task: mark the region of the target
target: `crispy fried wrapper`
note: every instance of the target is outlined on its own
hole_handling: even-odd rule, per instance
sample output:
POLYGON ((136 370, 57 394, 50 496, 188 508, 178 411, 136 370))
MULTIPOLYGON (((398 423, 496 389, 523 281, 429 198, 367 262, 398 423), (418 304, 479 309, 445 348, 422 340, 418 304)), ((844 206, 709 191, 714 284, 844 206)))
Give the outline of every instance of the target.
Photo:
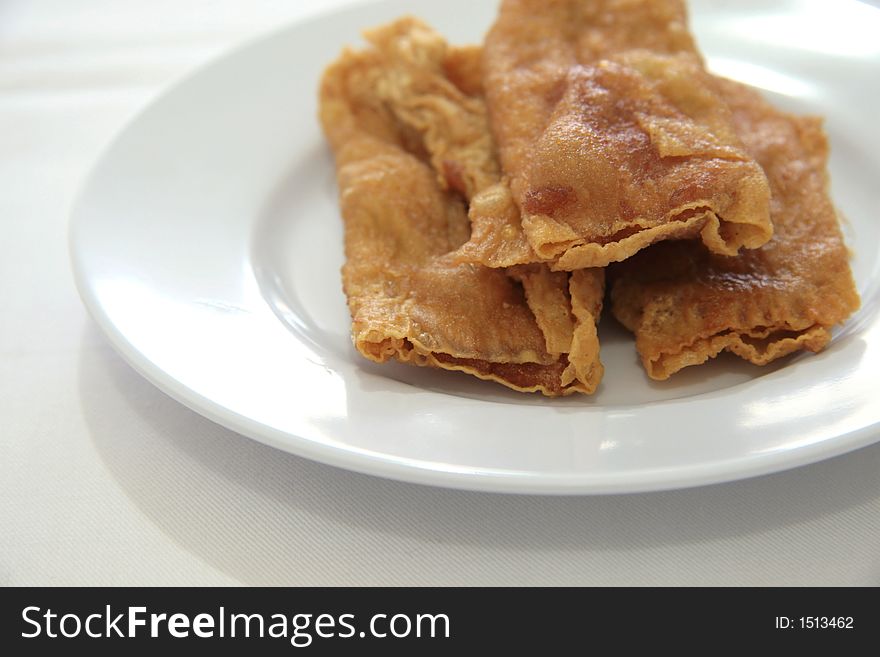
POLYGON ((593 274, 563 275, 542 287, 507 275, 505 271, 474 264, 462 264, 451 254, 468 239, 467 202, 499 182, 499 173, 480 92, 478 50, 448 48, 440 36, 415 19, 404 19, 367 33, 371 48, 358 52, 347 51, 326 72, 322 82, 320 117, 335 154, 345 235, 346 262, 343 268, 343 285, 351 312, 353 340, 359 352, 378 363, 393 359, 408 363, 461 371, 523 391, 538 391, 551 396, 594 392, 603 374, 594 327, 601 308, 604 276, 593 274), (559 316, 550 324, 537 320, 552 298, 559 316))
POLYGON ((826 168, 828 145, 819 119, 792 116, 775 109, 755 92, 737 83, 718 80, 718 86, 732 110, 736 129, 749 151, 765 169, 772 189, 771 211, 776 234, 767 245, 732 258, 711 254, 693 244, 684 242, 658 244, 615 267, 612 300, 613 313, 636 337, 637 348, 649 376, 660 381, 686 366, 700 364, 726 350, 760 366, 798 350, 820 351, 829 343, 832 327, 842 322, 860 306, 835 210, 829 198, 826 168))
POLYGON ((569 271, 623 260, 656 241, 698 237, 712 252, 729 255, 765 244, 772 234, 769 212, 769 185, 761 169, 745 150, 733 129, 730 113, 705 70, 687 28, 684 4, 673 0, 504 0, 497 21, 487 36, 484 52, 484 86, 500 158, 519 217, 503 203, 503 189, 487 199, 494 207, 472 215, 474 234, 462 251, 462 258, 496 267, 538 261, 551 262, 554 269, 569 271))

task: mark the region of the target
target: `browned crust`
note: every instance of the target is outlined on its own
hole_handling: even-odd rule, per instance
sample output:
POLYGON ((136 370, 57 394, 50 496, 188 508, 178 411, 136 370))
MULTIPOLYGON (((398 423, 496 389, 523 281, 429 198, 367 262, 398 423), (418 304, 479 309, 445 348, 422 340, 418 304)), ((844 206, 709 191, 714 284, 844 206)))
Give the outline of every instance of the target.
MULTIPOLYGON (((461 371, 523 391, 539 392, 552 396, 594 392, 602 376, 597 342, 576 338, 595 329, 597 299, 581 297, 589 292, 601 296, 601 288, 579 288, 572 321, 592 324, 548 348, 548 340, 520 286, 502 270, 457 262, 450 254, 467 238, 466 201, 497 182, 499 176, 481 98, 473 96, 474 52, 452 57, 441 37, 414 19, 404 19, 367 33, 374 47, 362 52, 347 52, 325 72, 321 93, 321 119, 336 156, 341 208, 345 225, 346 262, 343 268, 343 284, 351 311, 353 344, 366 357, 379 363, 392 359, 411 364, 461 371)), ((541 264, 559 290, 568 290, 568 274, 553 275, 541 264)))
POLYGON ((537 261, 550 262, 554 269, 567 271, 616 263, 661 240, 699 238, 710 251, 727 256, 758 247, 770 240, 769 189, 761 169, 742 148, 732 128, 730 116, 705 71, 688 30, 684 3, 679 0, 630 1, 612 0, 505 0, 484 48, 484 85, 503 169, 522 215, 520 224, 498 216, 478 217, 470 244, 462 248, 462 257, 489 264, 523 262, 528 253, 503 250, 499 235, 521 229, 537 261))
POLYGON ((831 329, 844 320, 860 306, 835 210, 828 195, 827 163, 828 145, 819 120, 811 117, 796 117, 775 109, 755 92, 734 82, 719 80, 718 85, 733 111, 735 125, 746 146, 767 172, 773 195, 772 214, 777 233, 767 245, 734 258, 711 255, 689 243, 658 244, 615 267, 611 311, 636 337, 636 345, 649 377, 662 380, 685 367, 701 364, 727 350, 756 365, 764 365, 796 351, 821 351, 831 340, 831 329))

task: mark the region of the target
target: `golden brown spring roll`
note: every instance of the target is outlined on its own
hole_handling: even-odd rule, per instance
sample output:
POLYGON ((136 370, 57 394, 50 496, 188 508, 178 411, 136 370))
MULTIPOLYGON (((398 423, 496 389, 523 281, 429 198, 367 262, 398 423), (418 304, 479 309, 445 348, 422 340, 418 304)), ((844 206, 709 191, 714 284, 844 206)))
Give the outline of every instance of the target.
POLYGON ((472 238, 462 251, 463 258, 496 266, 548 260, 558 271, 601 266, 624 259, 658 240, 699 237, 711 251, 733 256, 741 247, 756 248, 770 239, 769 187, 763 172, 743 148, 733 129, 730 114, 704 69, 687 28, 683 2, 675 0, 504 0, 498 19, 488 35, 484 50, 484 86, 503 173, 508 176, 513 200, 521 212, 519 225, 513 212, 483 212, 475 219, 472 238), (519 246, 513 251, 507 246, 512 238, 522 243, 521 230, 533 254, 519 246))
POLYGON ((772 219, 776 230, 773 239, 763 247, 732 258, 711 254, 689 242, 661 243, 614 267, 613 314, 636 335, 637 349, 650 378, 662 380, 684 367, 700 364, 726 350, 760 366, 798 350, 820 351, 831 340, 831 328, 843 321, 860 306, 835 210, 829 198, 826 169, 828 146, 819 118, 793 116, 775 109, 756 92, 735 82, 718 80, 719 88, 733 112, 734 124, 741 139, 766 172, 772 189, 772 219))
POLYGON ((482 99, 468 94, 473 58, 464 51, 449 50, 438 35, 414 19, 405 19, 366 34, 374 47, 362 52, 346 52, 325 74, 321 89, 321 121, 335 154, 345 230, 346 262, 343 269, 343 284, 349 303, 355 347, 366 357, 381 363, 391 358, 404 362, 462 371, 520 390, 555 395, 595 391, 602 373, 594 324, 602 291, 574 281, 565 283, 574 329, 567 345, 549 344, 524 293, 524 287, 500 270, 458 262, 449 255, 468 238, 466 199, 498 180, 482 99))

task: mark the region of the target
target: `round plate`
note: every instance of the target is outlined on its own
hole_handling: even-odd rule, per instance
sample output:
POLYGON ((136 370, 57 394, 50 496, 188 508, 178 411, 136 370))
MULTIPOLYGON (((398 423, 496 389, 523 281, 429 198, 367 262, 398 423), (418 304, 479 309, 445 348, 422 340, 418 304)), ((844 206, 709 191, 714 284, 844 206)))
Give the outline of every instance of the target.
POLYGON ((843 212, 863 307, 820 355, 803 355, 762 370, 728 356, 684 372, 665 383, 649 382, 638 363, 632 338, 607 317, 600 328, 606 377, 596 396, 552 400, 513 392, 462 374, 366 362, 351 347, 348 315, 340 283, 342 236, 332 160, 317 123, 316 93, 321 70, 348 44, 358 44, 360 30, 408 13, 421 16, 456 43, 478 42, 494 18, 495 6, 462 0, 441 3, 409 0, 355 6, 296 24, 237 50, 175 86, 129 125, 100 159, 74 208, 70 246, 78 287, 89 310, 123 357, 157 386, 196 411, 236 431, 286 451, 345 468, 408 481, 478 490, 556 494, 630 492, 689 486, 766 473, 822 459, 876 441, 880 416, 876 387, 880 361, 878 299, 880 227, 876 189, 880 174, 880 94, 876 84, 880 71, 880 12, 858 2, 692 2, 693 27, 712 69, 763 88, 773 101, 791 110, 825 114, 832 145, 833 193, 843 212))

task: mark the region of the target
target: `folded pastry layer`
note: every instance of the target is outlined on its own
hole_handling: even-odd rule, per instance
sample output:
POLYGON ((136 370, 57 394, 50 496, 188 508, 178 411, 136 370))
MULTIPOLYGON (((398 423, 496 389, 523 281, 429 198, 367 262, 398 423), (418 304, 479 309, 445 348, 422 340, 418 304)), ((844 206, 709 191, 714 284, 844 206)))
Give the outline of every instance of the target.
POLYGON ((754 91, 731 81, 717 80, 717 85, 731 109, 737 134, 766 172, 772 191, 771 214, 776 233, 767 245, 732 258, 712 254, 690 242, 659 243, 613 268, 612 312, 636 337, 637 348, 649 376, 660 381, 686 366, 700 364, 726 350, 760 366, 798 350, 820 351, 830 340, 832 327, 846 319, 860 305, 835 210, 829 198, 826 169, 828 146, 819 118, 793 116, 775 109, 754 91))
POLYGON ((451 255, 468 237, 467 199, 498 183, 499 175, 485 116, 485 107, 474 79, 476 51, 448 49, 440 36, 414 19, 405 19, 366 34, 373 47, 361 52, 347 52, 326 71, 321 88, 321 121, 335 154, 345 234, 346 263, 343 268, 343 286, 351 309, 354 346, 366 357, 381 363, 393 358, 403 362, 462 371, 518 389, 556 395, 595 391, 602 374, 594 328, 602 300, 602 279, 593 287, 565 274, 552 282, 565 301, 572 327, 570 340, 548 339, 540 326, 522 284, 502 271, 474 264, 461 264, 451 255))
MULTIPOLYGON (((733 129, 730 114, 703 66, 687 29, 684 3, 671 0, 505 0, 484 47, 484 87, 503 172, 509 179, 512 196, 521 213, 521 229, 537 261, 550 261, 558 271, 601 266, 626 258, 658 240, 699 237, 711 251, 733 256, 741 247, 756 248, 770 239, 769 186, 761 169, 744 150, 733 129)), ((519 228, 503 216, 490 215, 474 222, 475 234, 463 253, 485 264, 523 262, 527 253, 498 253, 502 230, 512 234, 519 228)))

